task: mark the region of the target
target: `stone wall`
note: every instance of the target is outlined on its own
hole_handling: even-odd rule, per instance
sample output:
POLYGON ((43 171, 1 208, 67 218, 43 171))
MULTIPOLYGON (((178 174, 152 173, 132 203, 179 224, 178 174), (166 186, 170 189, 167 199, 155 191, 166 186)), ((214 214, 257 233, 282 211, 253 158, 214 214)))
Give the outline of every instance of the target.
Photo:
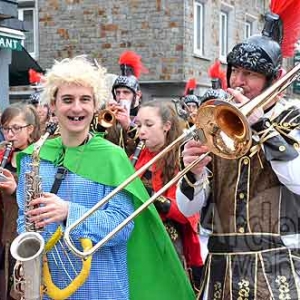
POLYGON ((76 0, 72 1, 40 0, 39 5, 39 12, 40 26, 39 30, 40 40, 40 63, 47 68, 51 64, 53 58, 61 58, 85 53, 101 61, 110 73, 119 73, 118 58, 125 49, 132 49, 142 56, 144 64, 149 68, 149 75, 143 76, 143 80, 182 80, 183 26, 183 4, 182 0, 150 1, 106 1, 76 0))
POLYGON ((267 8, 267 0, 198 0, 205 4, 205 44, 204 55, 200 57, 194 54, 193 43, 194 17, 193 6, 194 0, 119 0, 115 1, 99 0, 39 0, 39 35, 40 49, 39 62, 45 68, 50 67, 54 59, 59 59, 80 54, 87 54, 101 62, 110 72, 119 74, 118 58, 125 49, 132 49, 142 56, 144 64, 149 70, 149 74, 143 75, 140 79, 145 90, 149 87, 149 97, 154 94, 153 90, 157 85, 156 94, 166 95, 166 84, 170 84, 173 94, 180 94, 186 81, 192 77, 195 77, 199 86, 199 93, 203 93, 210 83, 207 73, 208 68, 218 56, 219 50, 219 14, 221 9, 229 10, 229 51, 234 44, 243 39, 244 33, 244 24, 247 18, 254 20, 254 30, 258 33, 261 29, 261 16, 267 8))

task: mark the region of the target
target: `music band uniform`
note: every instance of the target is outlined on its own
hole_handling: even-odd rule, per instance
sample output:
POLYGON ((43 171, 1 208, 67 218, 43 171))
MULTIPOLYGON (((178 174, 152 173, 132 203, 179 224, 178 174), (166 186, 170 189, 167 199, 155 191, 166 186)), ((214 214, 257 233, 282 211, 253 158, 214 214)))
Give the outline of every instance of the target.
MULTIPOLYGON (((279 101, 265 110, 264 114, 252 127, 252 146, 247 154, 236 160, 226 160, 213 154, 209 172, 205 170, 196 176, 189 174, 189 184, 184 177, 177 191, 177 199, 180 210, 188 215, 200 208, 205 215, 203 223, 211 232, 208 244, 209 253, 206 260, 202 286, 199 299, 300 299, 299 280, 299 232, 300 226, 298 217, 300 194, 299 181, 300 154, 299 149, 300 133, 300 108, 297 101, 279 101)), ((280 39, 274 40, 282 21, 284 27, 285 23, 279 16, 282 12, 276 5, 276 1, 271 2, 272 13, 266 15, 266 22, 262 35, 256 35, 235 46, 227 57, 228 66, 227 71, 228 84, 231 80, 233 67, 265 75, 268 87, 279 76, 282 58, 286 53, 279 45, 285 42, 280 39)), ((288 7, 290 13, 284 12, 289 16, 296 10, 300 10, 299 3, 295 2, 288 7)))

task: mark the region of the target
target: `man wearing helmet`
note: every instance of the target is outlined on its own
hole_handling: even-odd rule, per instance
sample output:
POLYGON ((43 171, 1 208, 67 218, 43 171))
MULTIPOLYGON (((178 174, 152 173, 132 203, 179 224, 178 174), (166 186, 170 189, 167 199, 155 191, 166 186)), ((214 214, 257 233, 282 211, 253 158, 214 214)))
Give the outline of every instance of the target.
POLYGON ((117 77, 113 85, 112 90, 113 97, 116 102, 110 102, 108 106, 112 109, 117 108, 116 117, 117 120, 121 125, 123 129, 128 129, 131 124, 131 120, 130 116, 132 117, 136 116, 141 99, 142 93, 139 86, 138 79, 134 75, 124 76, 122 75, 117 77))
POLYGON ((121 71, 121 75, 116 78, 112 86, 112 93, 114 100, 109 101, 107 108, 113 112, 117 122, 109 128, 102 128, 98 125, 98 131, 106 131, 106 138, 112 142, 124 148, 129 157, 133 152, 136 147, 137 133, 137 127, 132 119, 136 116, 138 110, 142 95, 139 85, 138 78, 142 72, 146 73, 147 69, 143 65, 141 61, 141 57, 132 51, 125 51, 120 57, 119 62, 121 71))
MULTIPOLYGON (((196 114, 200 104, 200 102, 197 96, 195 95, 187 95, 184 99, 185 105, 186 103, 187 108, 192 120, 196 117, 196 114)), ((195 122, 191 122, 189 123, 193 123, 195 122)))
POLYGON ((181 98, 180 101, 174 100, 172 101, 175 103, 175 107, 178 115, 186 121, 186 127, 188 128, 192 126, 193 126, 197 112, 198 108, 199 108, 200 102, 199 98, 194 93, 196 86, 196 82, 195 78, 191 78, 186 84, 184 94, 181 98), (180 107, 177 105, 180 104, 180 107))
MULTIPOLYGON (((298 236, 300 228, 298 211, 300 203, 300 154, 299 150, 300 138, 300 110, 290 102, 286 107, 275 99, 263 107, 253 110, 247 121, 251 127, 252 144, 249 151, 237 159, 225 159, 213 154, 205 158, 184 177, 177 191, 178 206, 184 214, 189 215, 205 207, 209 212, 211 234, 208 244, 209 253, 205 268, 205 274, 199 297, 206 299, 300 299, 298 288, 299 280, 298 250, 300 245, 298 236), (206 169, 207 163, 211 163, 211 170, 206 169)), ((282 58, 292 56, 292 46, 299 37, 300 21, 300 1, 288 1, 271 0, 271 13, 266 14, 264 28, 261 35, 253 36, 235 46, 227 57, 228 66, 227 70, 228 92, 233 96, 237 106, 255 98, 274 83, 281 75, 282 58), (243 88, 243 94, 234 88, 243 88)), ((187 166, 200 155, 209 151, 208 147, 201 142, 191 141, 184 146, 183 161, 187 166)))

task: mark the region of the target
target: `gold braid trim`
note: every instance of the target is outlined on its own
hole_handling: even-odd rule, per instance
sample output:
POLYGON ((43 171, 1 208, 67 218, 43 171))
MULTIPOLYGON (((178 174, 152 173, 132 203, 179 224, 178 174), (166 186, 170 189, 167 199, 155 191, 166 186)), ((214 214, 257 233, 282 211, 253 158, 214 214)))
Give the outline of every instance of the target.
POLYGON ((259 153, 262 147, 263 143, 267 141, 267 140, 276 136, 280 134, 276 131, 270 131, 274 128, 273 125, 260 132, 256 133, 257 135, 261 135, 261 137, 259 141, 258 140, 258 144, 250 148, 250 152, 251 152, 249 156, 250 158, 257 154, 259 162, 260 162, 261 169, 264 169, 261 158, 259 153))
POLYGON ((193 183, 189 180, 187 175, 186 174, 183 176, 189 186, 192 188, 204 187, 209 184, 209 179, 207 179, 213 176, 206 176, 206 177, 202 179, 203 180, 199 182, 199 180, 195 183, 193 183))
MULTIPOLYGON (((59 300, 63 300, 68 298, 81 286, 82 286, 88 277, 91 269, 92 256, 88 257, 87 259, 82 261, 82 268, 80 272, 76 278, 64 289, 60 289, 53 283, 46 255, 44 255, 43 264, 43 276, 45 291, 48 296, 53 299, 59 300)), ((63 231, 60 225, 55 232, 51 237, 46 244, 45 249, 45 253, 49 252, 56 244, 63 235, 63 231)), ((80 240, 81 242, 82 248, 86 251, 92 248, 92 242, 89 238, 84 238, 80 240)))
POLYGON ((129 126, 128 131, 127 129, 127 134, 129 134, 135 131, 135 134, 133 138, 127 137, 133 140, 134 141, 138 138, 139 134, 138 133, 137 126, 135 123, 134 126, 129 126))
POLYGON ((250 150, 251 154, 248 156, 251 157, 257 154, 262 169, 264 168, 263 167, 259 153, 262 147, 262 144, 269 139, 274 137, 280 134, 294 141, 294 148, 297 149, 299 148, 300 142, 286 133, 286 130, 290 131, 294 129, 292 124, 284 123, 284 125, 281 125, 276 123, 272 123, 272 125, 266 129, 262 131, 256 133, 257 135, 261 135, 261 137, 257 145, 253 146, 250 150), (273 129, 276 130, 273 132, 269 132, 273 129))
MULTIPOLYGON (((300 142, 300 141, 294 138, 287 133, 286 132, 287 129, 286 126, 282 126, 276 125, 274 126, 279 133, 284 136, 288 137, 289 139, 294 141, 294 148, 299 148, 300 142)), ((288 128, 289 132, 293 130, 292 128, 288 128)))
POLYGON ((120 130, 119 140, 118 144, 122 149, 126 149, 125 148, 124 136, 122 127, 118 130, 120 130))

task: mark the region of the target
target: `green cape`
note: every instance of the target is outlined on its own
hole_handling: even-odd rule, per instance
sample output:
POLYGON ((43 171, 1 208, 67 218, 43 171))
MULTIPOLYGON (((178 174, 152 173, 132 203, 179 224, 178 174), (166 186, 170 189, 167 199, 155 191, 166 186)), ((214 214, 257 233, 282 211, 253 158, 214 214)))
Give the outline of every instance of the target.
MULTIPOLYGON (((130 299, 133 300, 184 300, 195 299, 195 295, 184 271, 170 239, 158 214, 154 206, 152 205, 138 216, 134 219, 135 226, 128 243, 128 262, 130 289, 130 299)), ((99 136, 94 136, 87 144, 73 148, 66 148, 64 157, 63 164, 67 169, 87 179, 106 185, 115 187, 119 185, 132 174, 134 170, 123 150, 99 136)), ((63 149, 61 138, 47 140, 41 150, 40 155, 41 159, 56 163, 63 149)), ((142 203, 146 201, 149 197, 139 177, 125 189, 132 194, 135 208, 139 207, 142 203)), ((18 169, 19 169, 21 157, 25 154, 32 154, 33 147, 31 146, 19 154, 18 159, 18 169)))

